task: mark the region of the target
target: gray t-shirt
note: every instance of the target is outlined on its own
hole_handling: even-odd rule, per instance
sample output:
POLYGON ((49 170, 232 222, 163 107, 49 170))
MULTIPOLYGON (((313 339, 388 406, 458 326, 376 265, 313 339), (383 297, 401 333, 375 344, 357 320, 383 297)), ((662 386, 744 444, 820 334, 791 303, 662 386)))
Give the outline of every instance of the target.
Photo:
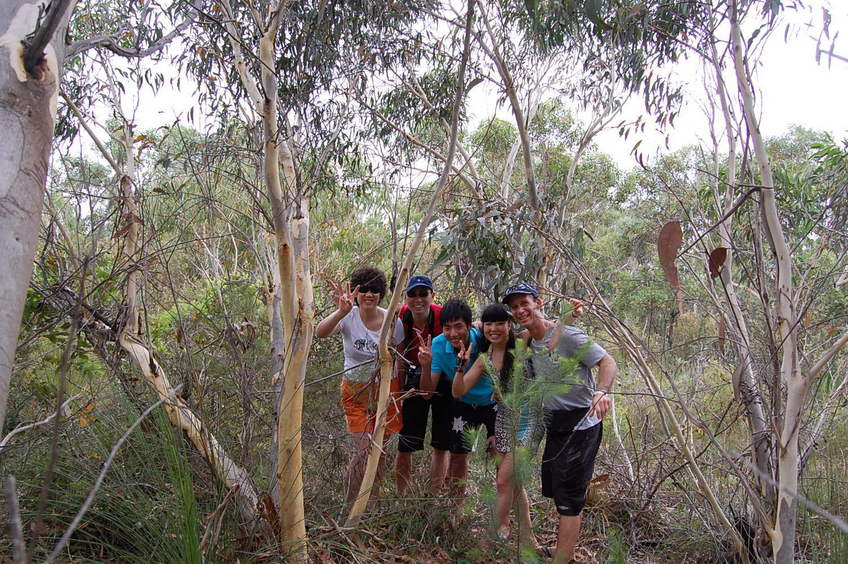
MULTIPOLYGON (((591 369, 598 364, 607 353, 603 348, 592 341, 585 332, 575 327, 564 325, 560 326, 560 336, 554 352, 550 350, 551 340, 557 325, 548 329, 543 339, 539 340, 532 339, 530 343, 533 372, 537 380, 554 388, 544 395, 543 404, 546 411, 567 410, 590 407, 595 388, 595 384, 591 369)), ((586 418, 576 426, 575 430, 587 429, 599 423, 600 419, 594 416, 586 418)))
MULTIPOLYGON (((360 382, 368 382, 372 377, 377 367, 376 361, 380 330, 370 330, 364 324, 360 315, 358 306, 354 306, 350 312, 339 322, 336 330, 342 333, 345 372, 343 376, 344 380, 360 382)), ((403 325, 399 322, 395 322, 394 332, 390 339, 390 346, 395 345, 403 340, 403 325)), ((385 315, 387 310, 377 307, 385 315)))

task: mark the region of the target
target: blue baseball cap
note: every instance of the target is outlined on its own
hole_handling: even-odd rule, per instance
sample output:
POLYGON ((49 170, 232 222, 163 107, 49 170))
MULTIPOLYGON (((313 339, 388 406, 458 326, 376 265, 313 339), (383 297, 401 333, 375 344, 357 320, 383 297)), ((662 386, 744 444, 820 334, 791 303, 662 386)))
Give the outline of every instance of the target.
POLYGON ((433 291, 434 291, 432 280, 428 276, 420 275, 413 275, 410 279, 406 287, 405 292, 407 292, 417 287, 425 287, 433 291))
POLYGON ((519 283, 519 284, 509 287, 504 295, 502 299, 502 303, 507 304, 510 297, 514 295, 530 295, 537 299, 539 294, 538 290, 532 285, 525 283, 519 283))

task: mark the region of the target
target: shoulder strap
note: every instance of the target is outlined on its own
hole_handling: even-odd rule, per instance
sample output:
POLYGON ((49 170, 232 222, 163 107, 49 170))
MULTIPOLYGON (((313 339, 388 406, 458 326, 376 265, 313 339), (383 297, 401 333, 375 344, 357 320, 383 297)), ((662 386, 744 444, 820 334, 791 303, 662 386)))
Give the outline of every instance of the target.
POLYGON ((405 340, 411 340, 413 328, 413 322, 414 324, 412 313, 410 309, 406 308, 403 312, 401 317, 401 321, 403 325, 404 329, 405 340))

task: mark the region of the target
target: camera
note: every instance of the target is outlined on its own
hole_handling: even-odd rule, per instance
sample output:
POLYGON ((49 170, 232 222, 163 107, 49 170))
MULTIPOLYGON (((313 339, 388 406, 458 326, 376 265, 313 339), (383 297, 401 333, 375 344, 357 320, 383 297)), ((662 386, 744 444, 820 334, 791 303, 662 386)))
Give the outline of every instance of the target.
POLYGON ((421 366, 411 365, 407 369, 406 382, 405 380, 404 390, 420 389, 421 371, 421 366))

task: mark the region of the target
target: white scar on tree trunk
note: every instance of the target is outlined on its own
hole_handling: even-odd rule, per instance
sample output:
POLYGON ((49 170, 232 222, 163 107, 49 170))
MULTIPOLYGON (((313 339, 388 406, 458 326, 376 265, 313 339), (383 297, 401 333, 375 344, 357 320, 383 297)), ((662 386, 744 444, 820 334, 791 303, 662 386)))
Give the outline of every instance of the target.
MULTIPOLYGON (((39 13, 45 13, 45 5, 49 4, 49 0, 44 0, 36 3, 22 5, 15 14, 2 36, 0 36, 0 47, 5 47, 9 54, 9 64, 20 82, 27 82, 30 78, 27 73, 24 64, 24 40, 36 30, 39 23, 39 13)), ((52 123, 56 123, 57 102, 59 87, 58 74, 58 64, 55 50, 52 44, 48 43, 45 48, 45 74, 41 80, 53 79, 53 83, 49 106, 52 123)))

